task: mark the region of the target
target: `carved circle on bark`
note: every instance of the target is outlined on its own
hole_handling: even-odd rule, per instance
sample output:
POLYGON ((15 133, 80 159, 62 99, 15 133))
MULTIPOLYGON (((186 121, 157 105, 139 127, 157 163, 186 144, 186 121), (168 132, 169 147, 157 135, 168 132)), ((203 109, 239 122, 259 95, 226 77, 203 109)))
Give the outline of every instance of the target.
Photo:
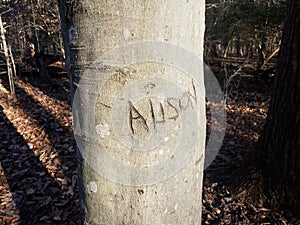
MULTIPOLYGON (((73 105, 75 139, 83 158, 97 173, 111 181, 124 185, 135 186, 150 185, 162 182, 177 174, 196 154, 200 161, 204 159, 199 148, 203 142, 200 136, 199 130, 203 130, 206 120, 199 121, 200 117, 204 118, 204 107, 200 105, 199 99, 204 98, 205 90, 201 89, 203 82, 206 81, 206 88, 212 88, 214 95, 206 96, 210 102, 217 95, 222 93, 220 87, 215 83, 209 84, 217 81, 206 77, 212 75, 199 58, 186 49, 168 43, 158 42, 138 42, 116 48, 102 55, 100 59, 92 63, 84 73, 75 94, 73 105), (203 81, 202 71, 209 72, 203 81)), ((211 137, 207 145, 218 149, 207 153, 209 160, 213 159, 217 153, 224 136, 222 132, 216 135, 212 126, 211 137)), ((222 116, 217 118, 222 121, 226 117, 222 116)), ((212 119, 215 112, 211 109, 212 119)), ((200 162, 195 162, 197 166, 200 162)))

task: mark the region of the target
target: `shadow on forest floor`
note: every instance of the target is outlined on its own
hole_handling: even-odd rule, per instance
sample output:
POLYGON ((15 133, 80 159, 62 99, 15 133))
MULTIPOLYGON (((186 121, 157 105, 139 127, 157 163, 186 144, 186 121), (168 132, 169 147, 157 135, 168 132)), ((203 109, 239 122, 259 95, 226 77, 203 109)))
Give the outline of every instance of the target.
POLYGON ((20 79, 24 82, 31 84, 32 86, 38 88, 41 92, 42 90, 43 94, 63 102, 69 105, 71 105, 70 98, 70 94, 69 81, 67 77, 63 76, 55 78, 50 81, 46 79, 42 79, 41 77, 32 76, 28 78, 21 75, 20 79))
MULTIPOLYGON (((0 159, 1 163, 0 206, 0 224, 79 224, 79 212, 78 183, 79 165, 75 152, 75 142, 72 131, 72 118, 69 97, 69 87, 65 78, 56 78, 58 82, 65 82, 61 87, 53 87, 49 84, 38 81, 27 83, 21 80, 16 81, 16 97, 14 98, 0 88, 0 159)), ((259 80, 254 77, 247 77, 240 81, 238 86, 233 85, 227 100, 227 127, 226 134, 221 150, 213 163, 205 172, 205 180, 203 190, 203 217, 202 224, 228 224, 256 224, 268 221, 272 224, 283 224, 284 218, 278 213, 257 208, 233 198, 222 184, 230 182, 237 171, 243 168, 243 163, 255 145, 263 126, 270 97, 268 88, 264 89, 259 80)))
POLYGON ((10 193, 13 200, 10 204, 11 198, 7 200, 7 204, 2 203, 1 206, 6 205, 4 208, 0 208, 0 214, 5 220, 0 224, 78 224, 79 218, 78 185, 77 181, 78 177, 78 164, 75 154, 75 142, 72 134, 70 108, 56 99, 45 95, 37 88, 31 87, 27 84, 21 81, 16 81, 16 97, 10 99, 2 93, 0 95, 0 103, 1 109, 0 116, 1 126, 0 135, 1 139, 0 148, 0 153, 2 169, 2 177, 6 178, 1 185, 1 195, 10 193), (7 207, 7 205, 14 205, 16 210, 11 211, 7 207))
POLYGON ((243 77, 237 76, 230 84, 228 87, 229 93, 226 99, 226 112, 227 116, 226 121, 226 131, 222 146, 216 158, 209 167, 205 170, 205 176, 211 180, 211 182, 219 182, 228 185, 233 181, 233 179, 244 167, 245 162, 251 154, 262 131, 267 113, 270 99, 270 85, 265 84, 261 77, 250 75, 243 77))

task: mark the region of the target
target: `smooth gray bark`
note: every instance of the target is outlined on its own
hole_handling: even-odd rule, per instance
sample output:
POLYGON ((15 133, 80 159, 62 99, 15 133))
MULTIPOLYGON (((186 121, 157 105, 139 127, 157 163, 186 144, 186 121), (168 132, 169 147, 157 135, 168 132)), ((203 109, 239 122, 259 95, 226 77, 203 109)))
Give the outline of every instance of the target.
MULTIPOLYGON (((104 82, 104 78, 96 73, 91 82, 88 72, 103 71, 104 67, 90 69, 100 65, 95 64, 103 54, 126 44, 145 41, 154 41, 164 43, 170 43, 185 49, 202 61, 204 28, 204 1, 145 0, 145 1, 132 0, 106 1, 87 0, 83 1, 59 1, 67 66, 72 88, 72 97, 79 106, 87 101, 96 102, 97 112, 90 118, 84 116, 92 111, 86 107, 75 112, 81 114, 74 117, 85 118, 78 122, 81 129, 79 136, 85 131, 95 129, 100 134, 99 141, 113 157, 120 161, 124 160, 135 167, 140 167, 149 163, 155 163, 155 158, 163 154, 172 159, 172 150, 181 145, 191 146, 180 139, 184 132, 192 132, 195 137, 192 154, 188 161, 174 175, 152 183, 148 179, 152 171, 145 175, 145 182, 136 182, 142 180, 144 175, 126 171, 122 174, 117 168, 110 168, 112 179, 101 175, 104 171, 99 171, 102 158, 97 151, 91 152, 85 140, 79 148, 83 148, 88 154, 83 153, 82 169, 84 221, 85 224, 122 224, 126 225, 201 224, 203 158, 205 143, 205 113, 203 72, 198 82, 187 78, 176 66, 157 64, 149 62, 131 66, 126 66, 115 71, 110 78, 104 82), (127 87, 135 82, 137 86, 141 84, 139 80, 151 79, 149 86, 170 85, 180 82, 179 86, 183 90, 181 98, 188 96, 185 101, 186 106, 182 106, 179 98, 179 108, 170 103, 174 96, 168 96, 161 102, 152 98, 133 101, 136 92, 127 87), (161 126, 157 121, 166 120, 163 125, 167 133, 174 129, 174 137, 165 137, 166 144, 161 145, 165 148, 155 147, 154 151, 134 153, 134 147, 125 146, 129 141, 125 137, 131 137, 141 143, 154 134, 156 127, 161 126), (122 125, 123 111, 117 112, 117 102, 125 99, 129 108, 123 107, 125 116, 129 121, 127 129, 120 125, 120 130, 113 128, 114 118, 118 118, 122 125), (186 112, 196 112, 198 131, 191 128, 196 124, 181 125, 192 129, 176 131, 177 127, 184 123, 186 112), (96 95, 91 97, 85 89, 96 90, 96 95), (122 183, 122 179, 127 176, 131 177, 131 183, 122 183), (103 82, 103 87, 98 93, 97 86, 98 82, 103 82), (162 82, 158 82, 157 73, 161 76, 162 82), (74 94, 79 84, 80 93, 74 94), (82 84, 83 80, 91 83, 82 84), (125 97, 120 96, 124 91, 125 97), (177 144, 177 139, 182 142, 177 144)), ((140 52, 145 51, 141 46, 140 52)), ((144 145, 149 147, 149 142, 144 145)))

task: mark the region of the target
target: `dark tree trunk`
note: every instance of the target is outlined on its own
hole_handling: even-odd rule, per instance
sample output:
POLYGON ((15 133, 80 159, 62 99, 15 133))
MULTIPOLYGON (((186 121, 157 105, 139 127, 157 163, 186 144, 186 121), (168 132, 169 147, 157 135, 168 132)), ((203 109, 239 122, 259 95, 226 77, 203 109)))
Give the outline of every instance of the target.
POLYGON ((300 116, 300 5, 298 0, 290 0, 283 34, 283 38, 277 66, 277 76, 274 85, 272 98, 265 126, 258 145, 254 159, 248 169, 236 190, 245 197, 250 198, 256 203, 260 200, 265 204, 273 208, 280 208, 286 210, 291 210, 296 216, 300 216, 300 116))

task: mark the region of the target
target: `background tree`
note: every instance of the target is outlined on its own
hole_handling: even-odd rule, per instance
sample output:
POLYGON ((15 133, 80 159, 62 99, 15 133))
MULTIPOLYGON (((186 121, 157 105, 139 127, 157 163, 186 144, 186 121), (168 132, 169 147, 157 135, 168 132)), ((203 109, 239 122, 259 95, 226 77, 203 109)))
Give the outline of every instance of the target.
POLYGON ((258 0, 260 1, 250 0, 245 1, 241 0, 235 1, 207 1, 206 18, 207 16, 206 41, 206 56, 223 57, 236 56, 241 57, 245 57, 249 56, 257 61, 257 67, 260 68, 264 65, 266 59, 278 49, 280 42, 283 17, 286 2, 284 1, 258 0))
POLYGON ((268 205, 274 208, 287 209, 291 209, 296 215, 300 215, 300 136, 300 96, 299 92, 300 86, 300 3, 296 0, 289 0, 288 7, 283 36, 277 67, 277 75, 273 89, 272 98, 265 126, 261 136, 255 153, 253 159, 241 179, 236 189, 240 195, 252 200, 253 202, 268 205))
POLYGON ((62 60, 62 42, 60 34, 61 33, 57 6, 57 2, 53 0, 42 1, 36 0, 24 0, 20 1, 1 1, 1 6, 0 13, 6 12, 3 16, 3 21, 7 22, 6 23, 5 27, 8 44, 9 42, 12 47, 12 51, 17 63, 19 67, 18 74, 31 72, 37 69, 40 73, 40 74, 48 77, 48 71, 45 66, 55 61, 62 60))
POLYGON ((3 17, 4 21, 9 21, 7 25, 7 37, 9 43, 11 43, 14 52, 19 51, 22 55, 27 48, 30 42, 34 43, 36 52, 54 52, 56 53, 60 51, 60 28, 58 10, 56 1, 50 0, 43 1, 35 0, 24 0, 20 1, 7 1, 1 3, 1 12, 9 11, 3 17))

